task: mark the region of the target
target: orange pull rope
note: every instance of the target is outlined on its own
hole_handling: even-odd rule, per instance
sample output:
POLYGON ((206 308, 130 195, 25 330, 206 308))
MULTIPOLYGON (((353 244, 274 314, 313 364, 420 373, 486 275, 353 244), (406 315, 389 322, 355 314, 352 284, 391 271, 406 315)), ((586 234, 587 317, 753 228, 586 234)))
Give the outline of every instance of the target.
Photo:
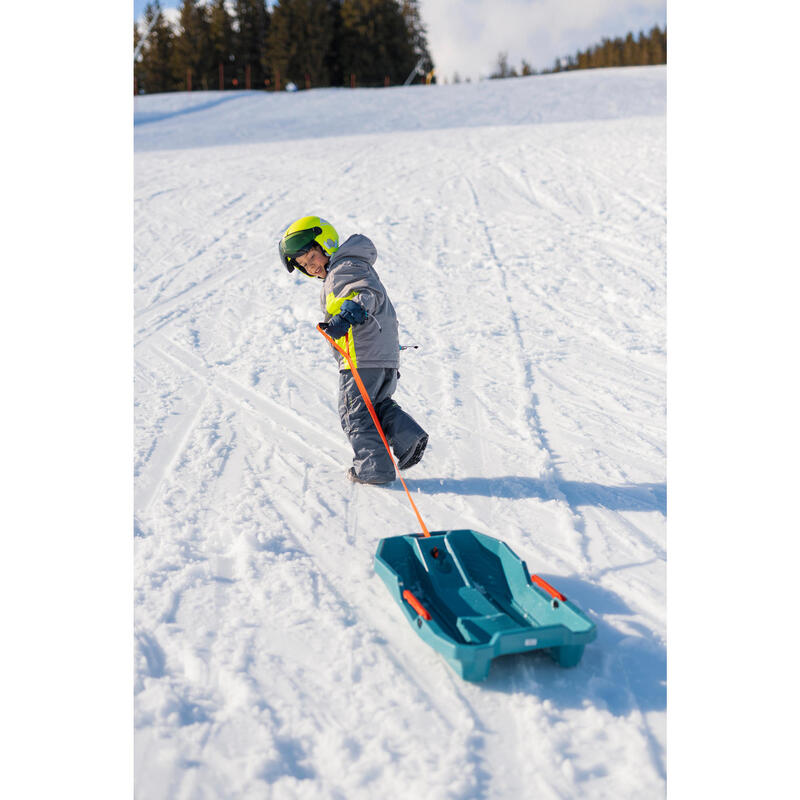
MULTIPOLYGON (((338 345, 318 324, 317 329, 343 357, 349 365, 354 378, 380 436, 384 444, 413 509, 425 537, 429 537, 430 533, 421 516, 405 482, 400 474, 395 460, 378 418, 365 387, 356 368, 347 352, 338 345)), ((349 330, 347 336, 351 336, 349 330)))

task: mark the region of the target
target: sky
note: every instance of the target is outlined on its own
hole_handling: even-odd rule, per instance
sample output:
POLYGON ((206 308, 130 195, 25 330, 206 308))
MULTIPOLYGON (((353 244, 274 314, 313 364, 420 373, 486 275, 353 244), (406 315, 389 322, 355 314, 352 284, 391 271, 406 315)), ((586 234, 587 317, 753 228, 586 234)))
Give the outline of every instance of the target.
MULTIPOLYGON (((429 47, 439 81, 452 81, 456 72, 461 79, 487 77, 494 69, 500 52, 507 52, 509 65, 519 69, 523 58, 536 70, 552 67, 556 58, 569 56, 598 43, 605 37, 623 36, 628 32, 648 31, 656 23, 663 28, 666 23, 666 0, 420 0, 423 21, 427 27, 429 47)), ((134 0, 134 20, 140 16, 148 0, 134 0)), ((180 0, 161 0, 164 10, 179 8, 180 0)))

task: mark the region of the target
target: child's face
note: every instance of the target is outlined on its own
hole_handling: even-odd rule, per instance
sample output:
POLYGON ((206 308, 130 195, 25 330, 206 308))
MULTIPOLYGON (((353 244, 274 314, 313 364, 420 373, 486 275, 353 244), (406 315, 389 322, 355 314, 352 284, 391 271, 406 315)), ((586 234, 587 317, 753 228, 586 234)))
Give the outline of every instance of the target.
POLYGON ((327 272, 326 267, 329 260, 322 250, 316 247, 312 247, 308 252, 295 258, 296 262, 310 275, 316 277, 324 279, 327 272))

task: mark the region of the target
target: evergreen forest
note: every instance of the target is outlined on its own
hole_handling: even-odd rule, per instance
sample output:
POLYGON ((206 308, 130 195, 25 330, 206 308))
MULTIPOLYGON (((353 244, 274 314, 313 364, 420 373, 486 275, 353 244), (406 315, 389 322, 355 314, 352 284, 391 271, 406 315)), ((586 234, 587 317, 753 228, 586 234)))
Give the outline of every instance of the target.
POLYGON ((566 58, 558 58, 551 69, 546 69, 538 72, 523 58, 519 71, 508 64, 508 54, 502 52, 498 55, 495 69, 490 78, 501 78, 553 73, 581 69, 628 66, 639 66, 665 64, 667 59, 667 31, 655 26, 646 34, 641 30, 636 38, 631 31, 624 37, 604 38, 601 43, 566 58))
POLYGON ((433 68, 417 0, 281 0, 268 7, 264 0, 213 0, 202 4, 196 0, 182 0, 176 30, 168 22, 158 0, 146 5, 143 25, 134 24, 134 52, 140 51, 134 62, 134 93, 149 93, 192 90, 243 89, 280 90, 293 83, 298 89, 327 86, 381 86, 402 83, 419 67, 414 79, 432 80, 433 68))
MULTIPOLYGON (((182 0, 176 26, 170 25, 158 0, 152 0, 145 8, 144 21, 134 26, 134 93, 150 93, 204 89, 253 89, 280 90, 292 85, 299 89, 330 86, 381 86, 401 84, 407 80, 436 82, 418 0, 279 0, 268 7, 265 0, 182 0)), ((656 26, 646 33, 603 39, 601 43, 566 58, 557 58, 552 68, 536 71, 524 58, 519 68, 509 65, 507 53, 500 53, 490 78, 504 78, 592 68, 665 64, 667 55, 667 32, 656 26)), ((461 82, 457 72, 452 81, 461 82)))

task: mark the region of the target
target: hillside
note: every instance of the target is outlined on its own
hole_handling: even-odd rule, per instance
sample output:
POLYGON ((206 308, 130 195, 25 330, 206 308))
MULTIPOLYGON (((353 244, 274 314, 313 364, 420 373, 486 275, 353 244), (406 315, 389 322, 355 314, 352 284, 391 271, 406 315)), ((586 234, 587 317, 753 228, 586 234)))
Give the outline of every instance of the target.
POLYGON ((554 798, 663 797, 666 784, 665 67, 581 71, 473 84, 281 93, 199 93, 135 98, 135 365, 136 797, 147 798, 554 798), (402 488, 356 487, 343 478, 351 455, 337 418, 335 361, 313 325, 320 319, 318 284, 279 265, 276 241, 287 224, 304 214, 321 214, 345 237, 364 232, 378 247, 377 269, 397 308, 402 342, 421 346, 403 353, 398 399, 431 434, 427 456, 405 478, 430 529, 469 527, 502 538, 537 572, 590 614, 599 631, 577 668, 564 670, 542 653, 498 659, 482 685, 465 684, 408 626, 371 566, 378 540, 417 529, 402 488))

